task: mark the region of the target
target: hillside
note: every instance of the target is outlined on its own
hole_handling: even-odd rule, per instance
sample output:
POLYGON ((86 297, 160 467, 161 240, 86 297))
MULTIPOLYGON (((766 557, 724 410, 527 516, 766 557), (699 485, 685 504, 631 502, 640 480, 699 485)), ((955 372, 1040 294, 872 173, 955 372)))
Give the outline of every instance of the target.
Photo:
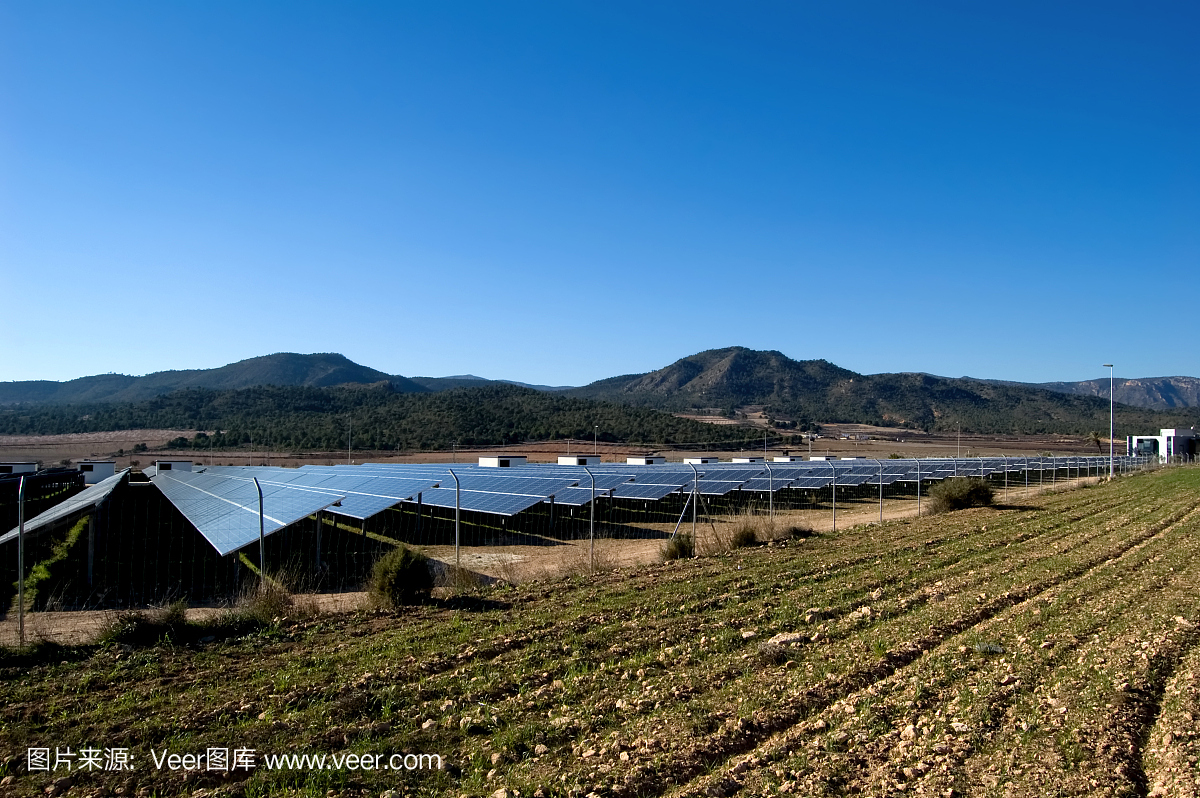
POLYGON ((490 385, 514 385, 544 391, 560 391, 567 390, 572 386, 553 386, 532 384, 509 380, 493 380, 468 374, 443 377, 435 377, 413 376, 411 381, 430 391, 439 391, 465 387, 484 387, 490 385))
MULTIPOLYGON (((1131 379, 1117 378, 1112 384, 1115 401, 1128 405, 1156 409, 1195 407, 1200 406, 1200 378, 1176 376, 1172 377, 1131 379)), ((1057 392, 1099 397, 1108 400, 1110 386, 1107 378, 1075 382, 1057 382, 1043 383, 1036 386, 1057 392)))
POLYGON ((600 441, 657 444, 716 442, 737 442, 750 437, 760 444, 761 434, 744 428, 712 425, 680 418, 665 412, 577 398, 501 384, 431 393, 399 393, 386 382, 373 385, 318 388, 299 386, 265 386, 236 390, 187 389, 140 402, 26 406, 0 410, 0 434, 58 434, 130 429, 175 429, 222 430, 214 439, 201 435, 190 441, 180 438, 172 447, 225 448, 269 441, 273 447, 297 450, 345 450, 352 422, 354 448, 381 450, 449 449, 454 442, 464 446, 497 445, 570 438, 591 440, 598 425, 600 441))
MULTIPOLYGON (((733 347, 698 353, 653 372, 606 379, 565 392, 569 395, 679 412, 701 408, 732 414, 740 407, 760 404, 778 423, 803 429, 817 423, 857 423, 931 430, 982 433, 1050 433, 1081 434, 1108 428, 1108 400, 1058 392, 1035 386, 909 373, 862 375, 821 360, 795 361, 778 352, 733 347)), ((1190 426, 1198 420, 1192 410, 1161 412, 1121 405, 1117 415, 1122 428, 1151 429, 1178 424, 1190 426)))
POLYGON ((422 392, 426 389, 401 376, 393 376, 355 363, 342 355, 333 353, 309 354, 277 353, 249 359, 213 369, 177 370, 158 372, 139 377, 114 374, 91 376, 64 382, 34 381, 0 383, 0 405, 28 402, 80 403, 141 401, 182 389, 195 388, 226 390, 265 385, 323 387, 347 384, 366 384, 388 381, 397 391, 422 392))

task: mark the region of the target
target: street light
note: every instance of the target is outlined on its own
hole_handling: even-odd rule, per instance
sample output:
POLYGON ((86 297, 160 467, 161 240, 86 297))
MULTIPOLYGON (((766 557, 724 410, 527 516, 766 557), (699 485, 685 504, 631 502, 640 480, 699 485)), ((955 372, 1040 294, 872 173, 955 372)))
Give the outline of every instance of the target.
POLYGON ((1102 364, 1110 369, 1110 464, 1110 482, 1114 477, 1114 428, 1113 413, 1114 409, 1113 388, 1113 364, 1102 364))

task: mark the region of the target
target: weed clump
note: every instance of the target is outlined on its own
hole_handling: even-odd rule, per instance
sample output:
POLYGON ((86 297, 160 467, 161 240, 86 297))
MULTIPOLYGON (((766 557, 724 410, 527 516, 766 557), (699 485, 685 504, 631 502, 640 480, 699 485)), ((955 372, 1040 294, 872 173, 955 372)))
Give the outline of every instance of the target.
POLYGON ((976 478, 957 477, 948 479, 930 489, 930 513, 939 513, 975 507, 991 506, 994 501, 994 493, 992 488, 986 481, 976 478))
POLYGON ((685 533, 683 534, 677 534, 665 543, 662 548, 661 553, 662 561, 666 561, 678 559, 687 559, 695 556, 695 542, 690 534, 685 533))
POLYGON ((753 528, 747 525, 737 527, 730 540, 730 548, 742 548, 757 545, 759 542, 757 533, 753 528))
POLYGON ((803 539, 812 537, 818 534, 811 526, 803 525, 791 525, 784 529, 784 539, 803 539))
POLYGON ((407 604, 411 604, 429 596, 433 587, 433 576, 426 555, 405 546, 398 546, 381 557, 375 564, 368 587, 369 594, 373 602, 388 609, 395 609, 407 604))
POLYGON ((100 632, 96 639, 99 644, 122 644, 141 647, 153 645, 161 641, 180 643, 192 636, 186 617, 187 603, 181 600, 156 610, 144 611, 128 611, 117 614, 100 632))

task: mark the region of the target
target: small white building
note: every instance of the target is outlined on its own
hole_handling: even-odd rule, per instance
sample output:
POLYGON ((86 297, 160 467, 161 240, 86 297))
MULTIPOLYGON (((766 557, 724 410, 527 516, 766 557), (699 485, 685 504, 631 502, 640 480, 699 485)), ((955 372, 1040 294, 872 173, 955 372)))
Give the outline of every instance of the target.
POLYGON ((1132 456, 1156 456, 1160 462, 1165 463, 1180 459, 1187 461, 1194 460, 1200 452, 1200 436, 1195 429, 1161 429, 1158 436, 1127 436, 1127 453, 1132 456))
POLYGON ((0 475, 31 473, 35 473, 38 469, 37 462, 4 462, 0 464, 0 475))
POLYGON ((683 458, 683 463, 697 465, 719 463, 719 458, 710 456, 702 456, 698 457, 683 458))
POLYGON ((774 456, 773 462, 781 463, 802 462, 805 458, 797 456, 774 456))
POLYGON ((651 465, 666 464, 666 457, 662 456, 642 456, 640 457, 627 457, 627 464, 638 465, 651 465))
POLYGON ((480 456, 478 459, 478 465, 482 467, 496 467, 501 468, 526 465, 527 461, 527 457, 523 456, 501 455, 495 456, 480 456))
POLYGON ((165 471, 187 471, 189 472, 193 470, 193 461, 189 460, 158 460, 154 464, 159 475, 165 471))
POLYGON ((601 464, 601 457, 598 455, 566 455, 558 457, 558 465, 585 466, 589 466, 601 464))
POLYGON ((807 458, 811 461, 829 461, 838 459, 837 457, 830 455, 814 455, 807 458))
POLYGON ((840 460, 867 460, 866 456, 852 456, 850 457, 841 457, 840 460))
POLYGON ((115 475, 116 468, 116 464, 114 460, 83 460, 78 463, 79 470, 83 473, 85 484, 90 485, 97 483, 115 475))
POLYGON ((733 458, 732 463, 749 464, 760 464, 765 463, 765 457, 746 457, 742 458, 733 458))

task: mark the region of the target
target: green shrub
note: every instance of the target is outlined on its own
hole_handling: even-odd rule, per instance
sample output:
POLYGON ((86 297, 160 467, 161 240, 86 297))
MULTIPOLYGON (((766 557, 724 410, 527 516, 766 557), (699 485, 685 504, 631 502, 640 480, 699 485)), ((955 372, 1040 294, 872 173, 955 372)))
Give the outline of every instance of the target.
POLYGON ((372 600, 380 606, 393 609, 428 597, 433 587, 433 579, 428 559, 424 554, 404 546, 399 546, 381 557, 374 566, 368 589, 372 600))
POLYGON ((695 545, 691 534, 677 534, 666 542, 661 551, 661 556, 664 561, 679 559, 687 559, 695 556, 695 545))
POLYGON ((985 481, 977 478, 955 477, 941 482, 930 489, 930 512, 938 513, 974 507, 992 506, 994 499, 993 488, 985 481))

